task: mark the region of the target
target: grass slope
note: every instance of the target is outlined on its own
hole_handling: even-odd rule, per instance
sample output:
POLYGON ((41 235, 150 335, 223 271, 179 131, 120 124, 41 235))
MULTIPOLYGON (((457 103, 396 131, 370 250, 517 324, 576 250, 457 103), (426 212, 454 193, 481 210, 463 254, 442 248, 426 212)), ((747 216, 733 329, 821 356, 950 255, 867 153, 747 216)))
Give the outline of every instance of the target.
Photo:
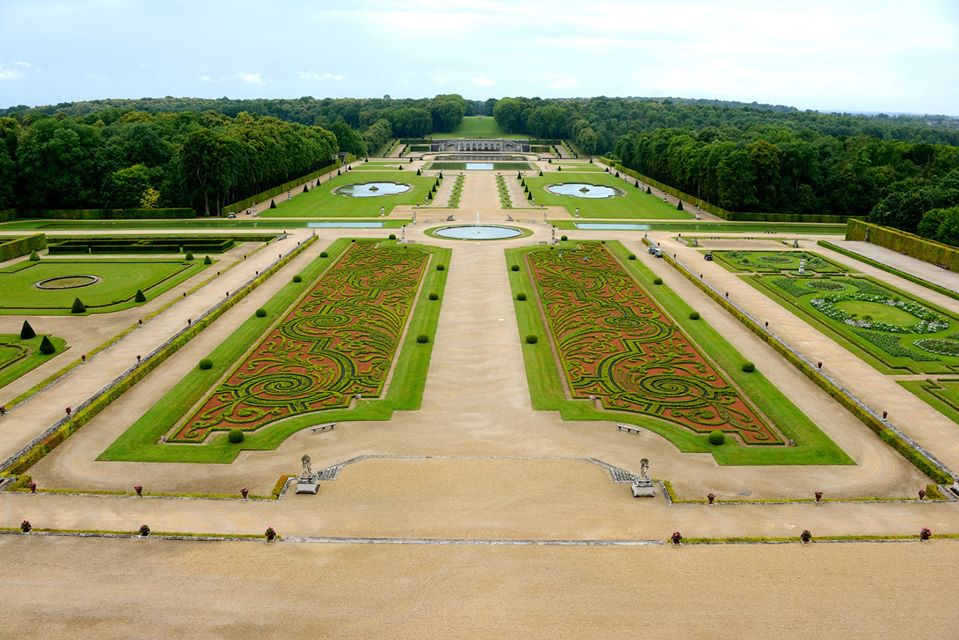
MULTIPOLYGON (((720 465, 780 465, 853 464, 852 460, 801 411, 758 371, 746 374, 739 367, 746 359, 703 319, 693 321, 688 319, 691 308, 674 292, 664 285, 652 285, 654 275, 639 260, 627 260, 629 253, 619 242, 608 242, 607 246, 631 275, 636 278, 688 337, 723 370, 728 377, 775 425, 784 436, 793 440, 796 446, 742 446, 731 437, 721 446, 709 445, 707 437, 662 420, 633 413, 597 410, 589 402, 568 399, 564 391, 557 363, 546 339, 532 345, 524 343, 523 350, 533 407, 538 410, 559 411, 563 419, 613 421, 637 425, 663 436, 684 452, 711 453, 720 465)), ((509 271, 520 335, 547 336, 545 322, 535 302, 534 289, 526 267, 517 272, 509 271), (515 293, 527 293, 527 301, 515 301, 515 293)), ((541 247, 527 247, 507 250, 507 263, 525 265, 525 254, 541 247)))
MULTIPOLYGON (((388 420, 395 410, 415 410, 420 406, 432 349, 433 341, 424 344, 416 343, 416 336, 422 333, 434 337, 442 302, 429 300, 427 294, 434 291, 442 299, 448 272, 435 270, 437 264, 449 265, 450 250, 417 244, 417 249, 426 250, 433 254, 422 284, 419 297, 410 319, 386 394, 382 399, 363 399, 352 409, 308 413, 284 420, 247 434, 241 444, 228 443, 226 432, 214 435, 200 445, 159 444, 159 440, 185 415, 194 404, 215 386, 225 371, 229 370, 271 327, 270 319, 278 319, 309 290, 301 283, 288 283, 263 307, 267 312, 266 318, 250 317, 208 355, 197 354, 197 359, 208 356, 216 365, 210 370, 195 368, 100 455, 99 460, 212 463, 231 463, 242 450, 273 450, 293 433, 321 422, 376 420, 388 420)), ((341 238, 328 249, 329 257, 316 259, 301 272, 305 284, 320 277, 348 246, 351 241, 341 238)))
POLYGON ((546 173, 543 177, 528 175, 525 179, 531 190, 536 204, 563 206, 573 215, 578 207, 580 218, 645 219, 674 219, 681 220, 694 218, 691 213, 677 210, 674 205, 668 204, 636 187, 632 184, 605 173, 580 173, 563 171, 546 173), (584 183, 609 186, 621 190, 625 195, 599 199, 589 199, 555 194, 545 190, 548 185, 563 183, 584 183))
POLYGON ((295 195, 292 200, 286 200, 284 196, 275 198, 277 208, 264 210, 261 214, 262 218, 307 217, 319 218, 324 217, 372 218, 379 217, 381 206, 388 215, 394 206, 409 204, 425 204, 428 192, 435 181, 435 177, 417 176, 415 170, 379 171, 347 172, 315 187, 309 192, 295 195), (361 198, 355 198, 333 193, 334 189, 343 185, 366 183, 371 182, 393 182, 409 184, 414 188, 401 194, 361 198))
POLYGON ((478 138, 492 138, 525 139, 530 136, 519 134, 509 134, 502 130, 492 116, 465 116, 455 131, 448 133, 435 133, 430 136, 435 139, 478 138))

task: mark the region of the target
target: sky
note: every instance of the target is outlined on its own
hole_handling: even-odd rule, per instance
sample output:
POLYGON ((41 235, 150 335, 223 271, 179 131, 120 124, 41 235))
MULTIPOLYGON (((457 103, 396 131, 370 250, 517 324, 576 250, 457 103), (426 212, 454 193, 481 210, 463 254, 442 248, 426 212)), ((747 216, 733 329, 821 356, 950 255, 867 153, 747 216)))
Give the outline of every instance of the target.
POLYGON ((609 0, 550 0, 545 2, 468 0, 0 0, 0 106, 35 105, 100 98, 177 97, 426 97, 455 92, 467 98, 629 96, 703 98, 790 105, 802 109, 959 115, 959 0, 791 0, 609 0))

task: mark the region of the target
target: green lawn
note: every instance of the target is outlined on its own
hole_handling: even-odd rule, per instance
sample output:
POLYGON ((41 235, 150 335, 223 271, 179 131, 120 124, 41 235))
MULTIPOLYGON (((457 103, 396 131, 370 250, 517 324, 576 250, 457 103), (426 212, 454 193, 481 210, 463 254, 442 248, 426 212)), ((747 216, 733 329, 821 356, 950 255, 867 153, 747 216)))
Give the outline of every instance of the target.
POLYGON ((450 133, 435 133, 430 136, 435 139, 476 138, 496 138, 519 139, 528 139, 529 135, 517 134, 508 134, 500 128, 492 116, 466 116, 455 130, 450 133))
POLYGON ((945 415, 959 426, 959 379, 943 379, 933 380, 922 380, 899 381, 899 384, 945 415))
POLYGON ((87 313, 104 313, 117 311, 138 305, 134 298, 138 289, 143 291, 148 300, 159 295, 206 268, 202 260, 106 260, 102 259, 82 260, 59 260, 46 258, 38 262, 24 261, 0 270, 0 314, 66 315, 71 313, 71 305, 77 297, 87 306, 87 313), (85 276, 91 276, 97 279, 93 284, 73 288, 51 289, 37 288, 37 283, 53 278, 81 277, 83 282, 92 282, 85 276))
POLYGON ((56 353, 47 355, 40 353, 39 348, 43 336, 39 335, 29 340, 21 340, 18 334, 0 334, 0 388, 4 387, 66 349, 66 344, 64 340, 53 336, 49 336, 56 349, 56 353))
POLYGON ((563 171, 546 173, 543 177, 529 175, 525 180, 533 194, 536 204, 564 206, 572 215, 578 207, 580 217, 586 219, 594 218, 637 219, 689 219, 694 217, 691 213, 677 210, 674 205, 664 203, 659 199, 636 188, 632 184, 605 173, 580 173, 563 171), (582 183, 609 186, 620 190, 624 194, 608 198, 583 198, 550 193, 545 189, 549 184, 582 183))
POLYGON ((604 169, 596 165, 585 162, 572 162, 564 161, 562 162, 553 162, 552 166, 562 167, 563 171, 578 172, 603 173, 604 169))
POLYGON ((774 273, 782 271, 798 272, 799 267, 804 263, 805 272, 826 273, 840 273, 849 271, 847 267, 840 265, 821 256, 803 251, 754 251, 732 250, 714 250, 710 252, 717 263, 731 271, 736 272, 774 273))
MULTIPOLYGON (((430 163, 427 170, 450 171, 462 171, 467 169, 467 162, 438 161, 430 163)), ((499 171, 526 171, 530 170, 530 165, 525 162, 493 162, 493 169, 480 169, 478 170, 499 171)))
POLYGON ((849 350, 883 373, 919 373, 942 374, 959 373, 959 316, 870 278, 849 276, 791 277, 784 275, 755 275, 742 277, 749 283, 797 315, 828 334, 849 350))
POLYGON ((436 178, 425 176, 417 176, 415 170, 379 171, 347 172, 319 185, 308 192, 296 195, 289 201, 280 196, 275 199, 278 208, 265 210, 260 216, 265 218, 300 217, 320 218, 325 217, 374 218, 379 216, 382 207, 387 215, 397 205, 425 204, 427 195, 436 178), (412 185, 412 189, 400 194, 361 198, 335 194, 333 190, 344 185, 367 183, 371 182, 393 182, 412 185))
POLYGON ((317 258, 301 272, 303 283, 289 283, 262 307, 268 312, 266 318, 250 317, 209 354, 197 354, 197 359, 208 357, 216 364, 210 371, 195 368, 100 455, 99 460, 213 463, 231 463, 242 450, 273 450, 292 434, 319 423, 341 421, 388 420, 395 410, 416 410, 420 406, 448 272, 436 270, 436 265, 449 265, 450 250, 421 245, 415 247, 433 254, 420 288, 421 292, 409 322, 386 394, 381 398, 361 400, 354 408, 299 414, 248 433, 240 444, 230 444, 225 433, 212 434, 203 444, 160 444, 160 438, 171 430, 197 402, 218 384, 220 380, 273 325, 268 319, 278 319, 310 289, 302 284, 315 281, 349 247, 350 239, 336 240, 328 251, 329 256, 317 258), (415 340, 419 334, 426 334, 431 339, 423 345, 415 340), (429 300, 426 293, 437 293, 439 300, 429 300))
POLYGON ((552 225, 563 230, 575 230, 579 228, 578 223, 613 224, 620 222, 631 225, 629 230, 638 231, 664 231, 716 233, 737 233, 826 234, 845 235, 846 225, 797 223, 739 222, 711 221, 689 221, 685 220, 665 221, 632 222, 628 220, 620 221, 581 221, 562 219, 550 221, 552 225))
MULTIPOLYGON (((731 437, 721 446, 710 445, 706 437, 658 418, 630 412, 597 410, 588 401, 568 399, 563 386, 558 366, 546 339, 532 345, 523 343, 523 351, 533 407, 538 410, 559 411, 563 419, 611 421, 637 425, 663 436, 684 452, 711 453, 720 465, 770 465, 853 464, 852 460, 801 411, 758 371, 746 373, 739 367, 746 359, 703 319, 692 321, 688 317, 692 310, 681 297, 664 285, 653 285, 653 273, 638 260, 628 260, 629 251, 618 242, 606 242, 608 247, 632 276, 636 278, 677 325, 728 377, 732 382, 776 427, 785 437, 793 440, 796 446, 743 446, 731 437)), ((529 334, 548 336, 545 321, 536 301, 535 290, 527 269, 508 272, 514 297, 514 303, 521 339, 529 334), (526 301, 515 300, 516 294, 521 292, 527 295, 526 301)), ((526 265, 525 254, 541 250, 541 246, 506 250, 507 264, 526 265)), ((562 242, 558 248, 576 246, 574 242, 562 242)))

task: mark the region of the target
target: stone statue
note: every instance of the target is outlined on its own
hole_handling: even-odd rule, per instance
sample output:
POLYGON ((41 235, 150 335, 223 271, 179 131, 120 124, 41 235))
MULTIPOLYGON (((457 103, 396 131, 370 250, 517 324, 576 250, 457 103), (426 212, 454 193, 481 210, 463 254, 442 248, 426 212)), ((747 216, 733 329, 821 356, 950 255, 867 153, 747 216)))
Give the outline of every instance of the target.
POLYGON ((640 480, 649 480, 648 474, 649 462, 648 458, 642 458, 640 462, 640 480))
POLYGON ((301 459, 303 469, 302 474, 303 477, 307 477, 312 476, 311 462, 310 455, 304 454, 301 459))

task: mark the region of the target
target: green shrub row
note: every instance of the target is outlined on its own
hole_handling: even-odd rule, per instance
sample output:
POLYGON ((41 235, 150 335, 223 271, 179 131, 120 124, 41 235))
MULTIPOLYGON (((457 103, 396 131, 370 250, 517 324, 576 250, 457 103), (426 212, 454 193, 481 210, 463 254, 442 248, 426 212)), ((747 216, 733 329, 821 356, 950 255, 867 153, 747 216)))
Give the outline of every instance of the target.
POLYGON ((76 220, 145 219, 187 219, 196 217, 196 211, 190 208, 164 208, 148 209, 137 208, 133 209, 76 209, 54 210, 20 210, 18 218, 63 219, 76 220))
MULTIPOLYGON (((939 468, 923 454, 886 427, 879 419, 864 410, 837 386, 779 341, 770 339, 770 334, 762 327, 744 314, 724 297, 714 291, 698 278, 680 265, 670 256, 664 253, 662 258, 680 273, 722 306, 737 319, 844 407, 917 468, 939 484, 953 483, 953 478, 939 468)), ((643 242, 648 244, 648 240, 644 238, 643 242)))
POLYGON ((264 271, 255 279, 224 301, 207 315, 193 323, 182 333, 133 370, 108 391, 94 400, 87 406, 77 411, 57 429, 25 452, 0 474, 6 476, 22 474, 28 469, 92 419, 113 402, 185 345, 197 335, 264 282, 274 273, 285 265, 316 240, 315 236, 309 238, 286 256, 264 271))
POLYGON ((261 202, 299 186, 324 174, 341 167, 341 163, 338 161, 331 164, 304 175, 271 188, 239 201, 228 204, 221 208, 221 214, 224 215, 231 213, 241 212, 259 202, 261 202))
POLYGON ((845 248, 827 241, 817 241, 817 245, 832 250, 909 281, 951 298, 959 300, 959 292, 947 288, 923 279, 906 272, 899 270, 870 258, 861 254, 856 253, 845 248))
POLYGON ((4 210, 0 210, 0 222, 4 222, 14 220, 16 217, 16 209, 6 209, 4 210))
POLYGON ((847 225, 846 240, 867 241, 929 263, 944 267, 955 272, 959 272, 959 248, 922 238, 912 234, 888 227, 884 227, 859 220, 849 220, 847 225))
POLYGON ((0 241, 0 261, 5 261, 28 254, 32 252, 44 249, 47 245, 46 236, 42 234, 38 234, 7 239, 0 241))
POLYGON ((603 162, 613 167, 614 169, 657 188, 666 193, 682 200, 689 202, 695 202, 704 210, 717 216, 724 219, 731 220, 732 213, 697 197, 686 193, 637 172, 609 159, 603 158, 603 162))

